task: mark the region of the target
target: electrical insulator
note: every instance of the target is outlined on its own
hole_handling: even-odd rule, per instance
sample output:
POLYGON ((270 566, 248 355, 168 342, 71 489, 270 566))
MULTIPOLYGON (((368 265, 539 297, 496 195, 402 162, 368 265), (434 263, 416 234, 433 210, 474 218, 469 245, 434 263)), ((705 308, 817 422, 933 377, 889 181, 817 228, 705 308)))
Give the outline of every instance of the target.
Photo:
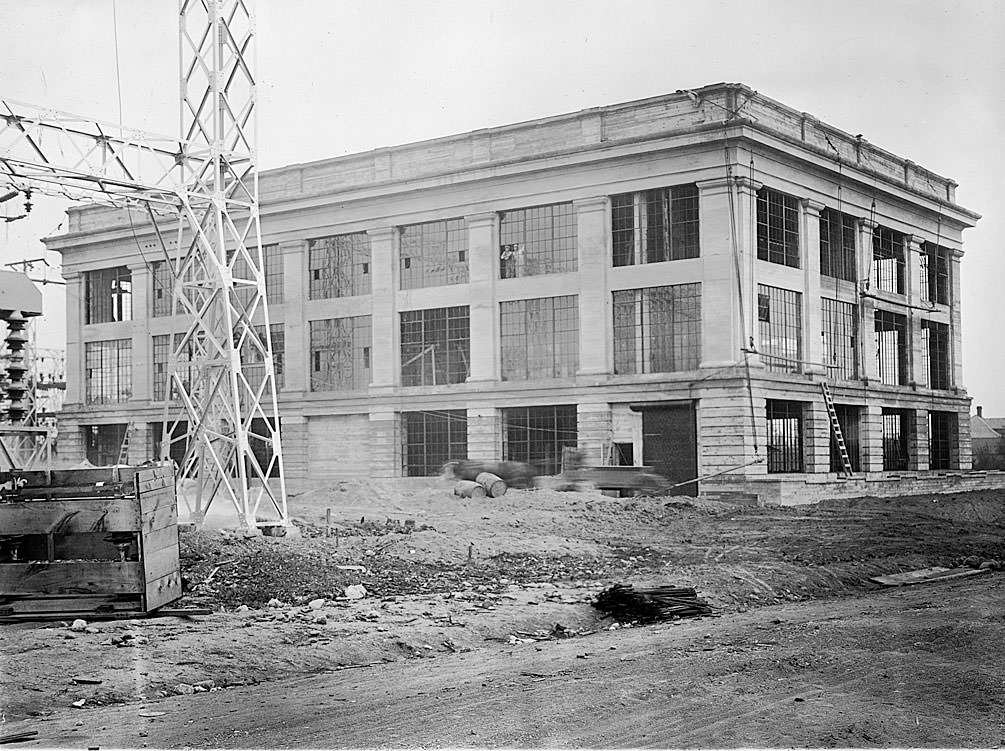
POLYGON ((24 400, 27 389, 25 381, 26 368, 24 351, 28 338, 25 330, 27 321, 18 311, 13 311, 6 317, 7 331, 5 342, 7 351, 6 356, 6 395, 9 400, 7 411, 7 419, 12 422, 19 422, 24 419, 26 412, 24 400))

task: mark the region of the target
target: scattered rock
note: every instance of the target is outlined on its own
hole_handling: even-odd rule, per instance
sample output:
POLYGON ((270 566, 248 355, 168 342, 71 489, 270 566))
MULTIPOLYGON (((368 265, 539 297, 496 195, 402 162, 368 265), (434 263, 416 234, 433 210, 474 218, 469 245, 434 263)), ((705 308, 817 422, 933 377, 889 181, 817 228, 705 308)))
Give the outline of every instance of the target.
POLYGON ((237 608, 235 612, 240 613, 248 613, 251 609, 246 605, 241 604, 238 608, 237 608))
POLYGON ((267 607, 272 608, 282 608, 286 606, 286 605, 283 601, 276 598, 272 598, 267 602, 267 607))
POLYGON ((75 619, 69 627, 71 631, 78 632, 84 632, 88 625, 86 620, 80 619, 75 619))
POLYGON ((85 633, 91 634, 95 634, 100 633, 100 631, 97 627, 89 626, 84 629, 85 633))
POLYGON ((78 708, 82 708, 86 703, 86 698, 83 698, 72 702, 71 706, 78 708))
POLYGON ((327 616, 323 613, 318 612, 314 614, 312 618, 312 622, 318 624, 327 624, 327 616))
POLYGON ((365 598, 368 593, 365 587, 361 584, 351 585, 345 588, 344 593, 345 597, 352 600, 361 599, 365 598))
POLYGON ((978 568, 982 570, 1000 570, 1001 566, 1000 562, 996 560, 992 559, 981 562, 978 568))
POLYGON ((313 610, 319 610, 324 607, 325 603, 324 598, 318 598, 310 601, 307 605, 313 610))
POLYGON ((972 555, 965 558, 963 562, 963 565, 973 568, 978 568, 982 562, 981 558, 975 555, 972 555))
POLYGON ((174 693, 179 694, 183 694, 187 695, 196 693, 196 688, 192 685, 187 683, 178 683, 174 688, 174 693))

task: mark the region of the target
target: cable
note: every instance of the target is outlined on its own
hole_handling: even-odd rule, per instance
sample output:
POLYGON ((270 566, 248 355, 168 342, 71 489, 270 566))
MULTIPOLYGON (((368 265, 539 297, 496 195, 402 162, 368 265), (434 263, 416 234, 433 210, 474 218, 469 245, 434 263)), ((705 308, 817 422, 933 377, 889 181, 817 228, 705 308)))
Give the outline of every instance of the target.
POLYGON ((117 96, 118 104, 119 126, 119 134, 120 140, 123 136, 123 114, 119 54, 119 47, 117 27, 117 15, 116 0, 112 0, 113 41, 115 65, 117 96))

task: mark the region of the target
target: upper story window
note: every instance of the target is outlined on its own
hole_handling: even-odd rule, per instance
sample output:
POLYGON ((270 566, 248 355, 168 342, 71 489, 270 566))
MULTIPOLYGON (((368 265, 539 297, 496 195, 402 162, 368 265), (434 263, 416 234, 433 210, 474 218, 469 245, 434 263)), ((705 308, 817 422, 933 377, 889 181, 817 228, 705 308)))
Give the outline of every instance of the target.
POLYGON ((825 298, 821 299, 821 320, 824 363, 828 377, 835 380, 853 380, 858 378, 856 338, 858 326, 857 307, 854 303, 825 298))
POLYGON ((468 231, 464 219, 459 218, 404 226, 400 228, 399 256, 400 260, 400 288, 405 289, 466 283, 468 279, 468 231))
POLYGON ((310 391, 364 391, 370 383, 372 329, 371 316, 359 316, 310 321, 310 391))
POLYGON ((335 298, 369 294, 371 290, 371 257, 370 238, 364 231, 309 240, 308 246, 309 264, 309 299, 335 298))
POLYGON ((923 377, 927 377, 927 383, 921 383, 929 388, 943 390, 951 388, 950 337, 950 330, 948 324, 922 319, 920 331, 921 337, 921 360, 923 377))
POLYGON ((152 300, 152 317, 170 316, 172 312, 174 275, 168 262, 161 260, 151 262, 152 300))
POLYGON ((89 271, 85 274, 85 324, 92 324, 132 320, 131 273, 127 267, 121 267, 89 271))
MULTIPOLYGON (((265 377, 265 362, 262 349, 255 345, 247 338, 240 352, 242 371, 251 388, 257 391, 265 377)), ((269 327, 276 389, 280 390, 284 386, 285 334, 283 323, 271 323, 269 327)), ((263 344, 266 333, 264 325, 256 325, 253 330, 263 344)))
POLYGON ((616 374, 628 374, 683 371, 697 369, 700 361, 701 319, 701 283, 613 291, 614 319, 614 366, 616 374))
POLYGON ((85 342, 85 403, 90 404, 100 404, 119 403, 128 401, 132 394, 131 383, 132 365, 131 339, 118 339, 114 340, 85 342))
POLYGON ((825 207, 820 216, 820 271, 822 275, 853 282, 857 281, 856 268, 856 221, 854 217, 825 207))
POLYGON ((463 383, 469 375, 470 349, 469 306, 453 307, 401 312, 400 333, 401 379, 402 386, 419 386, 463 383))
POLYGON ((872 284, 877 289, 901 295, 905 294, 905 275, 904 234, 882 226, 877 226, 873 232, 873 249, 872 284))
POLYGON ((696 184, 680 185, 611 196, 613 265, 622 266, 698 257, 700 252, 699 233, 699 196, 696 184))
POLYGON ((766 366, 772 371, 787 372, 802 372, 802 295, 798 292, 762 284, 758 286, 758 314, 760 341, 759 351, 766 366))
POLYGON ((922 300, 928 302, 943 305, 948 305, 950 300, 950 249, 926 242, 923 246, 920 258, 920 288, 922 300))
POLYGON ((799 253, 799 215, 797 198, 763 187, 757 191, 756 210, 757 232, 757 257, 762 260, 797 268, 800 266, 799 253))
MULTIPOLYGON (((269 304, 281 304, 283 300, 283 289, 284 279, 282 259, 278 245, 273 244, 262 247, 266 293, 266 299, 269 304)), ((250 280, 251 274, 247 259, 243 256, 239 256, 233 260, 232 271, 232 276, 237 279, 250 280)), ((236 285, 235 290, 235 297, 246 308, 252 296, 252 291, 248 285, 236 285)), ((253 248, 248 248, 249 255, 255 252, 253 248)))
POLYGON ((503 381, 533 380, 572 377, 578 368, 579 356, 579 325, 578 295, 562 296, 501 302, 501 375, 503 381))
POLYGON ((877 361, 877 372, 881 383, 892 385, 906 385, 908 380, 907 370, 908 354, 906 316, 883 310, 876 310, 875 315, 875 350, 877 361))
POLYGON ((576 222, 573 204, 569 202, 503 212, 500 217, 500 278, 510 278, 575 271, 578 267, 576 222))

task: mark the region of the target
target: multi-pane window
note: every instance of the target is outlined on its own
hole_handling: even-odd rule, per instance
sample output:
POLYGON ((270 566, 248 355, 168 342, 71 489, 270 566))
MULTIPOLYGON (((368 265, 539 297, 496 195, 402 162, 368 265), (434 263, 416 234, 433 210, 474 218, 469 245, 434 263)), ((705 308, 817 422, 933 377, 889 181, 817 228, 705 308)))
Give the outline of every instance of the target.
POLYGON ((767 433, 767 471, 771 473, 804 472, 803 453, 803 404, 799 402, 776 400, 766 400, 767 433))
POLYGON ((926 242, 923 246, 920 256, 920 286, 921 296, 924 301, 944 305, 949 305, 950 289, 950 253, 949 249, 926 242))
POLYGON ((626 374, 684 371, 698 368, 700 362, 701 316, 701 283, 687 284, 614 291, 613 296, 614 365, 616 374, 626 374))
POLYGON ((908 381, 907 366, 906 317, 902 315, 878 309, 875 313, 875 347, 880 381, 885 384, 896 385, 905 385, 908 381))
POLYGON ((400 228, 399 256, 400 260, 400 289, 409 289, 432 286, 467 283, 468 279, 468 230, 464 219, 459 218, 404 226, 400 228))
POLYGON ((857 332, 857 306, 853 303, 840 301, 828 298, 821 298, 822 319, 823 361, 828 377, 834 380, 852 380, 858 377, 856 342, 857 332))
POLYGON ((501 302, 501 379, 508 381, 558 378, 574 376, 578 368, 578 296, 565 296, 501 302))
POLYGON ((883 408, 882 416, 883 471, 899 471, 908 469, 908 436, 911 425, 910 415, 906 412, 901 410, 883 408))
POLYGON ((611 196, 613 265, 621 266, 698 257, 700 252, 699 237, 699 194, 695 183, 611 196))
POLYGON ((404 433, 403 458, 403 467, 405 476, 435 476, 441 473, 445 462, 467 458, 467 416, 465 410, 445 410, 443 411, 407 412, 402 414, 404 433))
POLYGON ((371 292, 371 249, 369 236, 364 232, 331 236, 310 240, 308 244, 309 268, 309 299, 336 298, 367 294, 371 292))
POLYGON ((131 271, 125 266, 85 272, 85 324, 92 324, 132 320, 131 271))
MULTIPOLYGON (((172 334, 152 336, 152 370, 153 376, 152 389, 152 400, 162 401, 167 397, 166 390, 170 375, 169 366, 172 348, 172 334)), ((194 357, 194 348, 190 340, 187 347, 179 354, 178 365, 179 374, 186 389, 190 389, 194 379, 197 374, 195 366, 191 364, 194 357)), ((174 347, 178 349, 185 335, 179 332, 173 335, 174 347)))
POLYGON ((453 307, 401 312, 401 326, 400 349, 402 386, 439 385, 464 382, 469 375, 470 349, 469 306, 453 307))
POLYGON ((89 404, 100 404, 119 403, 127 401, 131 395, 131 339, 118 339, 85 343, 85 401, 89 404))
POLYGON ((760 341, 759 351, 763 361, 770 370, 781 372, 802 372, 802 312, 801 293, 766 285, 758 285, 758 314, 760 341))
POLYGON ((927 380, 921 384, 933 389, 945 390, 951 388, 951 373, 949 353, 950 349, 949 325, 923 319, 921 319, 921 345, 922 372, 927 380))
POLYGON ((500 217, 500 278, 509 278, 575 271, 577 267, 576 219, 572 203, 562 203, 503 212, 500 217))
MULTIPOLYGON (((841 430, 846 449, 854 472, 860 471, 860 407, 849 405, 835 404, 835 410, 841 430)), ((831 430, 830 455, 830 472, 843 472, 844 468, 835 436, 831 430)))
POLYGON ((799 217, 797 198, 763 187, 757 191, 756 208, 757 234, 757 257, 762 260, 793 267, 799 267, 799 217))
POLYGON ((857 280, 856 271, 856 221, 854 217, 825 207, 820 213, 820 271, 822 275, 853 282, 857 280))
POLYGON ((310 321, 310 377, 311 391, 364 391, 370 383, 371 357, 371 316, 358 316, 310 321))
MULTIPOLYGON (((240 352, 242 369, 252 389, 258 389, 265 375, 264 359, 259 348, 246 341, 240 352)), ((269 329, 271 340, 275 378, 275 386, 277 390, 282 388, 284 384, 284 360, 285 338, 284 325, 280 323, 271 323, 269 329)), ((265 333, 265 325, 257 325, 254 330, 258 337, 264 339, 265 333)))
POLYGON ((152 317, 170 316, 172 313, 174 276, 170 265, 165 261, 155 261, 150 264, 152 285, 152 317))
POLYGON ((953 446, 956 440, 957 414, 950 412, 930 411, 929 416, 929 469, 938 470, 953 469, 952 463, 953 446))
POLYGON ((117 464, 121 453, 121 448, 127 428, 127 424, 82 425, 85 442, 85 454, 88 462, 96 466, 109 466, 117 464))
POLYGON ((904 235, 891 229, 878 225, 873 232, 873 248, 872 283, 877 289, 893 293, 905 294, 905 262, 904 235))
MULTIPOLYGON (((267 245, 262 248, 266 294, 266 299, 269 304, 279 304, 283 302, 283 288, 284 280, 282 256, 277 245, 267 245)), ((233 260, 232 274, 235 279, 251 280, 251 275, 250 267, 247 260, 242 254, 233 260)), ((243 308, 248 306, 253 293, 248 285, 237 284, 235 288, 235 296, 243 308)), ((254 248, 248 248, 248 254, 254 254, 254 248)))
POLYGON ((578 438, 577 409, 575 405, 550 405, 552 406, 507 408, 503 410, 503 434, 504 440, 503 453, 506 460, 524 462, 533 465, 542 475, 555 475, 561 470, 563 447, 576 447, 578 438))

